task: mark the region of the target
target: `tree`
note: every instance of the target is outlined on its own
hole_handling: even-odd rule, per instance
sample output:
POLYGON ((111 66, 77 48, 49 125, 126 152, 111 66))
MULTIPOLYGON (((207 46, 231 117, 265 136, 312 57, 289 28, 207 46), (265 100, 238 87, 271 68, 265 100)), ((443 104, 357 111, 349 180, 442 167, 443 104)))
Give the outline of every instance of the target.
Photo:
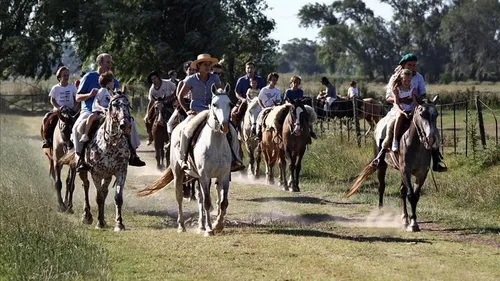
POLYGON ((340 57, 353 56, 362 75, 368 76, 372 81, 377 73, 387 78, 391 66, 387 61, 394 57, 394 50, 393 41, 390 33, 386 26, 385 22, 382 18, 374 16, 373 11, 366 7, 365 2, 358 0, 346 0, 344 1, 335 1, 331 5, 321 4, 308 4, 301 8, 299 12, 299 18, 302 25, 307 27, 315 24, 322 27, 320 34, 323 43, 318 53, 321 62, 333 72, 338 71, 337 66, 337 62, 340 57))
POLYGON ((451 64, 448 65, 448 71, 454 75, 456 79, 463 75, 470 79, 475 79, 479 80, 488 79, 492 80, 499 79, 500 74, 498 50, 500 49, 500 3, 495 0, 479 0, 477 1, 465 0, 454 6, 443 20, 441 27, 441 37, 444 41, 449 43, 451 58, 451 64))
POLYGON ((289 67, 294 71, 303 74, 309 74, 322 73, 326 70, 317 64, 317 59, 316 54, 318 47, 317 43, 313 41, 309 40, 305 38, 300 39, 294 38, 287 43, 282 45, 282 48, 279 60, 283 61, 288 63, 289 67))

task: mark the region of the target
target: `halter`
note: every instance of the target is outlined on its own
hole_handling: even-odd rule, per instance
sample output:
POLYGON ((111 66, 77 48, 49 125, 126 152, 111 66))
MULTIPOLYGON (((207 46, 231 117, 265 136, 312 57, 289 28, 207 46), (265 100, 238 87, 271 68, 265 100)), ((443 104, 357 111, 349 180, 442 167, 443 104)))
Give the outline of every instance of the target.
POLYGON ((114 96, 112 96, 112 97, 109 104, 107 118, 105 119, 104 130, 104 139, 107 143, 111 137, 112 138, 113 138, 123 133, 119 129, 117 132, 113 133, 113 121, 117 122, 118 123, 122 121, 122 120, 126 120, 130 121, 131 118, 128 109, 132 107, 128 104, 127 111, 128 115, 123 116, 121 119, 117 119, 116 114, 113 114, 112 105, 115 100, 119 99, 122 95, 123 94, 118 94, 114 96))
MULTIPOLYGON (((422 130, 417 124, 415 120, 416 116, 416 114, 415 114, 412 119, 412 121, 414 125, 418 136, 421 143, 423 144, 427 143, 428 146, 431 146, 428 142, 423 131, 422 130)), ((419 107, 422 107, 420 104, 419 107)))

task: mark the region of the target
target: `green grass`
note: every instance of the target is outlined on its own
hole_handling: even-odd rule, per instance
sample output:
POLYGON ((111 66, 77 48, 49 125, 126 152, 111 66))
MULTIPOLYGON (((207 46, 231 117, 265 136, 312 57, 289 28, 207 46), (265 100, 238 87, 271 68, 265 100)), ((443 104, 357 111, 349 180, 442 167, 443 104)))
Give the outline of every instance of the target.
POLYGON ((0 280, 104 280, 109 278, 108 256, 105 249, 90 239, 84 231, 68 219, 65 215, 57 213, 54 192, 42 154, 37 141, 35 146, 18 127, 18 122, 7 121, 5 117, 1 115, 0 163, 0 280), (38 154, 31 153, 38 150, 38 154))
MULTIPOLYGON (((80 214, 69 215, 55 213, 56 204, 47 174, 44 159, 31 151, 40 151, 37 133, 39 117, 1 116, 2 121, 2 157, 10 160, 2 163, 2 184, 7 173, 10 192, 18 192, 28 200, 16 199, 13 209, 23 208, 29 211, 25 217, 14 216, 16 224, 26 224, 30 231, 44 235, 55 234, 51 244, 33 244, 30 249, 36 249, 34 257, 44 257, 41 253, 64 252, 71 240, 81 252, 66 258, 78 268, 90 268, 95 275, 63 275, 63 265, 58 279, 94 280, 98 279, 131 280, 413 280, 500 280, 498 265, 499 247, 490 245, 500 245, 498 209, 498 166, 479 169, 466 159, 447 154, 446 159, 451 172, 436 175, 439 190, 435 191, 429 179, 419 204, 420 233, 406 233, 399 228, 398 174, 394 171, 388 172, 388 186, 385 199, 386 207, 380 211, 376 210, 377 196, 373 177, 352 199, 344 199, 343 194, 353 178, 372 157, 370 146, 358 148, 353 144, 340 143, 338 136, 325 134, 309 148, 304 159, 301 194, 283 192, 278 187, 264 186, 262 182, 234 177, 229 191, 229 206, 225 229, 222 234, 208 238, 196 233, 197 207, 195 202, 184 202, 188 233, 176 233, 176 205, 172 185, 147 198, 137 198, 135 192, 158 177, 158 173, 153 170, 153 154, 140 151, 142 157, 149 165, 144 168, 129 168, 125 190, 123 219, 128 231, 114 233, 111 228, 100 230, 78 224, 80 214), (29 166, 29 178, 18 175, 29 166), (41 205, 45 206, 42 212, 37 213, 30 210, 41 205), (61 238, 64 231, 72 239, 61 238), (5 141, 4 129, 11 134, 5 141), (19 164, 11 164, 12 159, 18 160, 19 164)), ((106 208, 106 220, 112 222, 114 214, 113 189, 109 190, 106 208)), ((78 179, 75 195, 75 211, 82 208, 81 183, 78 179)), ((38 268, 33 265, 24 267, 26 275, 45 279, 38 268)), ((94 188, 91 186, 91 206, 95 217, 94 188)), ((55 261, 50 264, 66 264, 62 260, 55 261)), ((15 260, 12 252, 7 260, 15 260)), ((137 121, 140 131, 143 123, 137 121)))

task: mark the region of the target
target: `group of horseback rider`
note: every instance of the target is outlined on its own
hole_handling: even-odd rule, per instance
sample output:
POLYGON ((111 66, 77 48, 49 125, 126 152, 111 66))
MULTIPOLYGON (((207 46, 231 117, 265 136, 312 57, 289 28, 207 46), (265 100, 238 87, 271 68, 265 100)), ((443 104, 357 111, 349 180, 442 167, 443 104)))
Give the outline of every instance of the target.
MULTIPOLYGON (((53 86, 49 94, 53 110, 45 115, 42 126, 43 148, 51 148, 52 135, 58 119, 57 112, 63 108, 70 108, 78 118, 73 126, 71 141, 77 155, 78 171, 85 171, 89 169, 84 159, 86 144, 89 140, 93 121, 99 119, 109 102, 109 92, 119 88, 119 84, 111 71, 113 64, 112 56, 104 52, 97 57, 97 71, 85 73, 78 88, 69 82, 69 69, 63 66, 55 73, 59 83, 53 86), (79 135, 78 128, 85 121, 87 125, 84 136, 79 135)), ((186 123, 198 113, 207 109, 212 97, 211 89, 212 84, 221 89, 224 85, 220 78, 222 67, 217 58, 213 58, 208 54, 200 54, 196 60, 184 63, 183 68, 187 77, 181 81, 177 80, 175 71, 169 72, 170 79, 162 79, 159 73, 153 70, 146 78, 151 85, 148 97, 149 101, 144 119, 148 135, 148 146, 152 141, 152 126, 154 119, 153 104, 158 101, 165 103, 174 110, 167 124, 167 130, 170 138, 176 121, 183 118, 186 123)), ((409 116, 415 102, 420 102, 426 95, 425 83, 421 74, 416 71, 417 57, 410 53, 402 57, 389 83, 385 100, 395 106, 389 114, 398 115, 392 150, 397 149, 397 137, 402 135, 402 130, 409 121, 409 116), (410 83, 403 75, 411 75, 410 83)), ((264 79, 255 73, 255 64, 249 61, 245 66, 246 74, 238 79, 235 89, 235 95, 238 101, 231 114, 237 115, 247 96, 255 95, 263 99, 267 96, 274 104, 279 101, 275 92, 280 92, 274 87, 279 77, 276 72, 267 76, 269 85, 266 87, 264 79)), ((231 170, 237 171, 245 168, 239 156, 239 146, 236 129, 231 125, 227 137, 232 149, 233 160, 231 170)), ((136 150, 140 144, 134 121, 128 136, 131 154, 128 165, 143 167, 145 163, 137 156, 136 150)), ((291 88, 285 92, 285 100, 293 100, 304 97, 304 93, 299 87, 301 80, 299 76, 293 76, 290 81, 291 88)), ((187 160, 189 139, 185 134, 181 134, 180 143, 180 164, 183 169, 188 169, 187 160)), ((323 95, 329 98, 328 104, 336 98, 335 88, 324 76, 321 82, 327 89, 323 95)), ((438 149, 434 149, 432 154, 434 171, 446 171, 446 167, 440 164, 442 158, 438 149)), ((268 107, 272 103, 263 101, 261 106, 268 107)), ((384 153, 379 153, 378 161, 384 158, 384 153)))

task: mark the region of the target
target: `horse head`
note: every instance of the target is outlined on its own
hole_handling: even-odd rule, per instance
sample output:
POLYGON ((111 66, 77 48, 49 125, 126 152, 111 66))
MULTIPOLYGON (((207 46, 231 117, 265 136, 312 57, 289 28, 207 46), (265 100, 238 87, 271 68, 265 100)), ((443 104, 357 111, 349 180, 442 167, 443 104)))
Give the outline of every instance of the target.
POLYGON ((68 107, 64 106, 63 107, 62 106, 58 112, 57 112, 59 120, 58 125, 59 123, 59 129, 61 133, 62 137, 64 141, 69 141, 73 125, 75 121, 78 114, 75 115, 72 109, 68 107))
POLYGON ((212 94, 212 100, 210 104, 210 114, 208 122, 209 122, 211 128, 216 131, 226 134, 229 130, 229 123, 231 107, 231 101, 227 94, 230 90, 229 84, 226 84, 226 87, 223 89, 217 89, 213 84, 211 88, 212 94))
POLYGON ((257 119, 259 114, 262 110, 262 108, 258 102, 258 97, 256 97, 250 100, 247 96, 248 105, 249 104, 244 117, 248 119, 244 121, 250 125, 250 130, 252 134, 252 135, 256 135, 256 129, 257 119))
POLYGON ((429 150, 433 148, 437 148, 439 144, 437 124, 438 111, 434 104, 439 98, 437 95, 432 101, 424 100, 422 104, 419 105, 415 108, 412 120, 415 126, 420 142, 424 145, 425 149, 429 150))
POLYGON ((293 107, 293 108, 290 109, 289 113, 291 124, 289 125, 293 126, 291 131, 294 135, 299 136, 303 131, 309 123, 309 115, 305 107, 302 99, 297 99, 292 103, 293 107))
POLYGON ((155 111, 155 123, 157 123, 163 126, 166 126, 167 120, 167 105, 165 101, 155 101, 154 105, 155 111))
POLYGON ((131 117, 129 109, 131 108, 129 101, 126 95, 119 91, 111 94, 111 98, 108 109, 107 118, 112 124, 117 124, 119 128, 122 132, 128 133, 131 128, 131 117))

